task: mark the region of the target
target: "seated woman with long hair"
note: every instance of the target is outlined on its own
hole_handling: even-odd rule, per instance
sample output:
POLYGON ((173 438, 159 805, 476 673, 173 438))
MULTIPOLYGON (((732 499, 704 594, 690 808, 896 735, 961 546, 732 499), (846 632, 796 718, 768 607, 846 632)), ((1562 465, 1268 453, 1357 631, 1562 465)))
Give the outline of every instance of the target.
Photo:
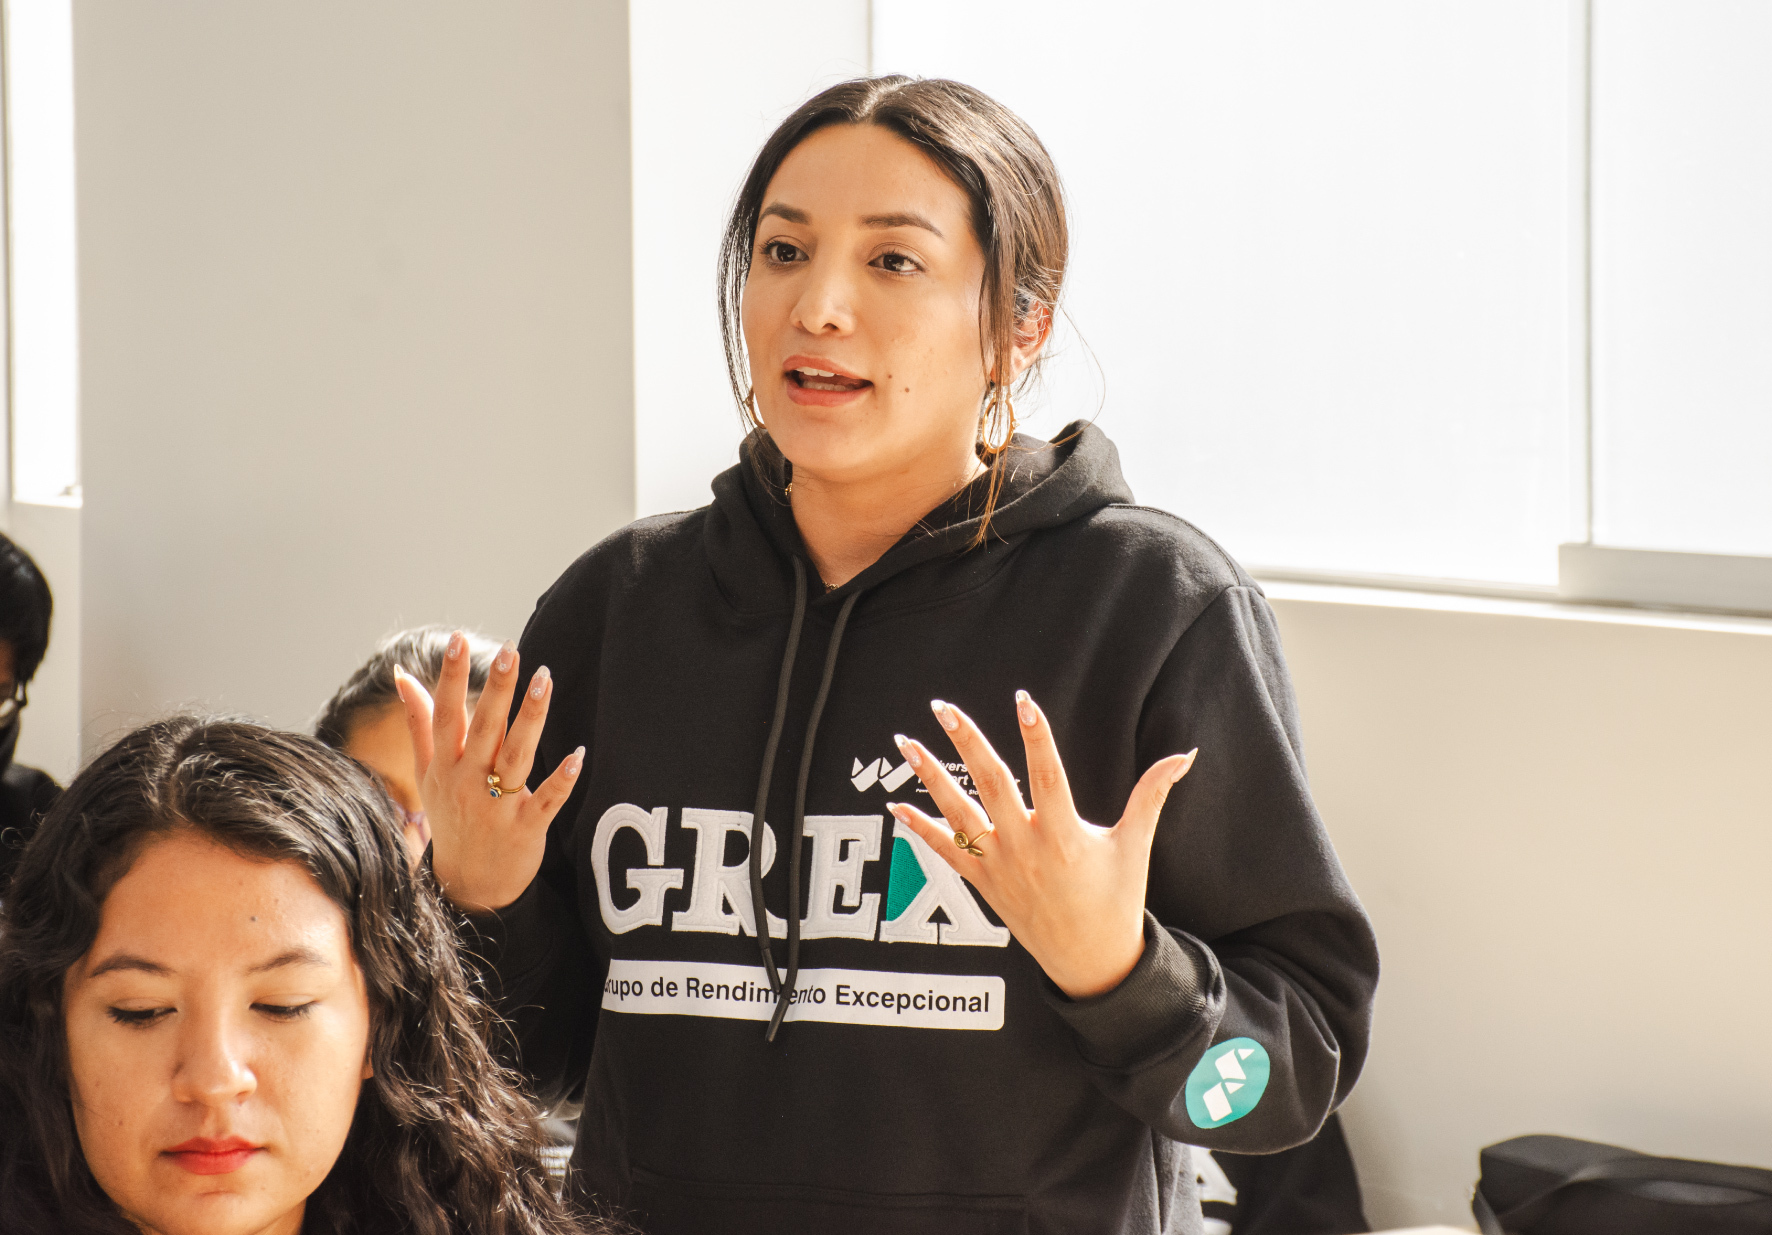
POLYGON ((76 778, 24 853, 0 915, 0 1231, 172 1235, 383 1235, 546 1235, 587 1229, 555 1199, 543 1170, 535 1114, 487 1049, 488 1011, 470 992, 451 928, 426 872, 411 869, 393 802, 360 766, 314 739, 239 722, 179 718, 153 723, 122 739, 76 778))

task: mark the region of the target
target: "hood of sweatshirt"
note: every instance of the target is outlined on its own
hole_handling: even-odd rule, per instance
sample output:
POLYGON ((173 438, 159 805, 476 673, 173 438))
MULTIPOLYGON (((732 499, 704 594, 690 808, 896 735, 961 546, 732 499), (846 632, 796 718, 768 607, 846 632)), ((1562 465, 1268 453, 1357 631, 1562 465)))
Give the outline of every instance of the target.
MULTIPOLYGON (((814 585, 812 605, 835 608, 854 591, 876 593, 875 603, 912 604, 967 590, 993 569, 1003 549, 1013 546, 1030 533, 1068 523, 1113 504, 1133 501, 1114 445, 1095 425, 1079 421, 1067 426, 1052 442, 1018 434, 1009 448, 1010 458, 982 551, 962 552, 976 539, 986 498, 988 478, 982 476, 931 512, 875 563, 827 594, 814 585), (882 593, 882 586, 920 565, 950 556, 942 570, 919 573, 913 584, 882 593)), ((726 598, 743 614, 767 613, 790 608, 793 595, 792 559, 807 560, 807 552, 785 494, 766 485, 751 467, 742 464, 717 476, 705 531, 707 560, 726 598)))

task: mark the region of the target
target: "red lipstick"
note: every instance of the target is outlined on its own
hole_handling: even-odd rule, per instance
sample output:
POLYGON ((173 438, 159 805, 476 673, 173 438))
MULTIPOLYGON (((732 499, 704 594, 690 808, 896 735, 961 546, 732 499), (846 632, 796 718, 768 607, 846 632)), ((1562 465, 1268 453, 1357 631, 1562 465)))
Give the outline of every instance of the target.
POLYGON ((256 1153, 264 1148, 236 1136, 219 1139, 194 1137, 163 1152, 186 1170, 197 1175, 215 1175, 231 1173, 239 1169, 256 1153))

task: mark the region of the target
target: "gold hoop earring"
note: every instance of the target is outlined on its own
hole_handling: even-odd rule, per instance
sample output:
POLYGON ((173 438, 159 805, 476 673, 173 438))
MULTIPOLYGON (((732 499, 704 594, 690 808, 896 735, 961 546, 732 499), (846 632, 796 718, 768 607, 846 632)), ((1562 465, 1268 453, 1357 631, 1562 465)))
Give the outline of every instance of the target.
POLYGON ((755 389, 754 385, 747 393, 742 404, 746 416, 752 428, 761 428, 762 424, 758 410, 755 389))
POLYGON ((1007 447, 1013 439, 1016 427, 1016 421, 1014 405, 1004 386, 996 384, 981 427, 981 443, 985 453, 994 455, 1007 447))

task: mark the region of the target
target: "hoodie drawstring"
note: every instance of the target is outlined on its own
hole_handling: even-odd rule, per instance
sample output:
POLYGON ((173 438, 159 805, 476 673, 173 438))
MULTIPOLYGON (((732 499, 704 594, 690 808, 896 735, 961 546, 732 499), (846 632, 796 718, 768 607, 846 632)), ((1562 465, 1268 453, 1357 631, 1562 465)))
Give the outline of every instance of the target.
POLYGON ((792 673, 800 640, 806 606, 807 583, 804 563, 796 556, 792 558, 795 575, 795 593, 792 619, 780 672, 776 704, 759 776, 756 802, 751 824, 749 867, 755 930, 771 990, 779 993, 782 984, 771 949, 762 883, 762 839, 768 795, 788 705, 792 673))
POLYGON ((807 589, 804 563, 795 555, 795 605, 778 688, 777 703, 760 776, 757 804, 753 814, 749 860, 755 929, 776 1005, 765 1036, 772 1043, 797 988, 801 924, 799 908, 806 794, 817 731, 830 690, 842 637, 861 590, 847 596, 835 620, 820 681, 809 717, 797 783, 789 849, 787 921, 788 964, 785 980, 778 974, 769 941, 767 915, 761 883, 762 839, 769 784, 785 720, 792 669, 802 632, 807 589))

